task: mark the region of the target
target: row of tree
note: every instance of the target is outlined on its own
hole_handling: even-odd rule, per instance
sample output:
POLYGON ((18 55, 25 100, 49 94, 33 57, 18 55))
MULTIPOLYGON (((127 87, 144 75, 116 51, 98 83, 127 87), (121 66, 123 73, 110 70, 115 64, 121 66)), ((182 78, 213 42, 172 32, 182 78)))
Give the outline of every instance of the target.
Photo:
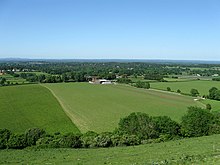
POLYGON ((52 148, 81 148, 104 147, 125 146, 138 145, 142 143, 162 142, 164 141, 183 138, 188 137, 196 137, 220 133, 220 114, 211 113, 210 111, 196 107, 189 107, 188 111, 182 118, 181 122, 179 123, 166 116, 161 116, 153 117, 148 115, 144 113, 132 113, 128 116, 120 120, 118 127, 114 132, 104 132, 99 134, 94 132, 90 131, 84 134, 76 134, 70 133, 63 135, 59 133, 55 133, 52 135, 47 133, 43 130, 38 128, 29 129, 23 134, 15 134, 10 131, 6 129, 0 130, 0 149, 10 148, 15 149, 20 149, 24 148, 28 146, 35 146, 43 148, 49 147, 52 148))

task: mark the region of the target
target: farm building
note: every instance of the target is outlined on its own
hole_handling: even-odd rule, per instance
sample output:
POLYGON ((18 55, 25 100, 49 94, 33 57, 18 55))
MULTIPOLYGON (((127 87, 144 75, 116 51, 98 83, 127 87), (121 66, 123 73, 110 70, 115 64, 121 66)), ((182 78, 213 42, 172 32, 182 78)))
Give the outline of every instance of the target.
POLYGON ((88 82, 90 83, 95 84, 111 84, 113 83, 109 80, 103 79, 99 79, 96 77, 92 77, 92 80, 88 82))

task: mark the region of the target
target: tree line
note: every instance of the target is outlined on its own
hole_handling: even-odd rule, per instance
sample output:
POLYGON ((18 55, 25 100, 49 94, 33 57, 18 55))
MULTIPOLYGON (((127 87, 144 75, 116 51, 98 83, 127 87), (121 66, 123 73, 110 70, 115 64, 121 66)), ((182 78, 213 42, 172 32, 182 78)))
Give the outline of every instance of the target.
POLYGON ((72 133, 62 134, 58 132, 53 134, 49 134, 44 130, 39 128, 35 128, 29 129, 22 134, 16 134, 7 129, 0 129, 0 149, 4 149, 8 148, 15 149, 22 149, 26 147, 51 148, 88 148, 105 147, 126 146, 130 146, 148 143, 155 143, 178 139, 211 135, 220 133, 220 113, 212 113, 208 110, 197 107, 189 107, 187 112, 182 118, 180 123, 177 122, 166 116, 150 116, 144 113, 132 113, 125 117, 120 119, 118 126, 113 132, 109 132, 97 133, 92 131, 82 134, 80 133, 76 134, 72 133))

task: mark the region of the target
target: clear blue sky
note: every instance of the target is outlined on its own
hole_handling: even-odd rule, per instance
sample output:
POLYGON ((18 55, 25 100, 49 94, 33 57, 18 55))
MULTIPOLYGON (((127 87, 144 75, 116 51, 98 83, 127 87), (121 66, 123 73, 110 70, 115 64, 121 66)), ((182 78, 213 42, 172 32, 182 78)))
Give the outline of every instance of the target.
POLYGON ((14 57, 29 58, 66 58, 70 59, 79 58, 110 58, 169 59, 173 59, 220 60, 220 0, 0 0, 0 58, 14 57))

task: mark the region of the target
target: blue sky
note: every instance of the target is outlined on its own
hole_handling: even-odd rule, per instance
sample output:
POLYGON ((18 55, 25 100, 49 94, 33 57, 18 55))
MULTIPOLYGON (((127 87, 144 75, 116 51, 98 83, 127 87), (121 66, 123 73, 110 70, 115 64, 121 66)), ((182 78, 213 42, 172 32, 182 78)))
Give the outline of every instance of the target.
POLYGON ((220 0, 0 0, 0 58, 16 57, 27 58, 63 58, 70 59, 93 58, 148 59, 174 59, 197 60, 220 60, 220 0))

